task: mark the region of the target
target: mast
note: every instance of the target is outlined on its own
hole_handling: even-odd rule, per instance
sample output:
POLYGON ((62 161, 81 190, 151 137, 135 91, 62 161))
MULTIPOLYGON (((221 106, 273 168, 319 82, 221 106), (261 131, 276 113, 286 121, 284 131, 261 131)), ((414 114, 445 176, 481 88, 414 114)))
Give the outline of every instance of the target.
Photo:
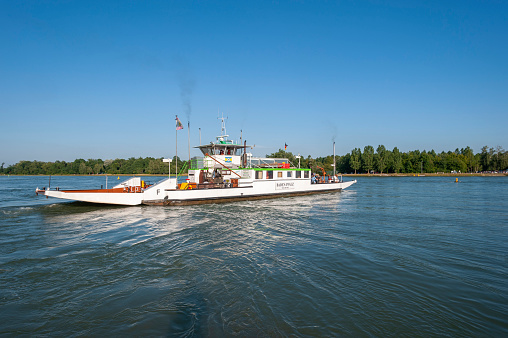
POLYGON ((243 166, 244 168, 247 167, 247 160, 246 145, 246 139, 244 142, 243 157, 243 166))
POLYGON ((175 167, 176 183, 178 186, 178 163, 177 146, 177 140, 178 128, 175 133, 176 140, 175 141, 175 146, 176 150, 175 151, 175 167))
POLYGON ((190 148, 190 121, 188 121, 188 145, 189 161, 189 170, 190 168, 191 161, 190 148))

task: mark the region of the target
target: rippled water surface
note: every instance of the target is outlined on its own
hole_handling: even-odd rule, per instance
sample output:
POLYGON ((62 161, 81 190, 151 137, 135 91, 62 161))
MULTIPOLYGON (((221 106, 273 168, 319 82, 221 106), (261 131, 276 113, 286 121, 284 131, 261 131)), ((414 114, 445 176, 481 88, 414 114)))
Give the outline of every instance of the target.
MULTIPOLYGON (((225 204, 181 207, 117 207, 65 202, 35 196, 34 188, 48 185, 48 177, 0 177, 0 334, 83 336, 113 335, 160 336, 299 336, 375 335, 427 336, 431 335, 508 336, 508 177, 467 177, 454 184, 454 178, 415 177, 407 178, 360 178, 358 183, 342 193, 225 204)), ((96 188, 105 183, 104 177, 53 177, 50 185, 65 188, 96 188)))

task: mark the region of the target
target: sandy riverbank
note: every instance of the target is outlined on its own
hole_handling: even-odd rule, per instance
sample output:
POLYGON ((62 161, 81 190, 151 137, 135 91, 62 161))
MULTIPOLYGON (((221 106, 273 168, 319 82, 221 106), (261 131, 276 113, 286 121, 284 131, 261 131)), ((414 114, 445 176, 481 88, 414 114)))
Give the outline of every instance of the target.
POLYGON ((343 176, 354 177, 424 177, 428 176, 437 177, 460 177, 481 176, 485 177, 489 176, 496 177, 504 176, 508 176, 508 173, 425 173, 421 174, 409 173, 390 173, 386 174, 342 174, 343 176))

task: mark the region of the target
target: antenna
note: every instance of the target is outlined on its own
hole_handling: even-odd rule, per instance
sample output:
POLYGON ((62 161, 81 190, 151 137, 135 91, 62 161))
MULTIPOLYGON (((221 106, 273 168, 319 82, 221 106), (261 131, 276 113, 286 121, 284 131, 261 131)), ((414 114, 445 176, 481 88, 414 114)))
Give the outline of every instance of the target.
POLYGON ((227 137, 230 136, 226 134, 226 131, 225 120, 229 119, 228 118, 227 116, 225 119, 222 112, 222 117, 218 117, 217 119, 221 120, 221 136, 219 137, 227 137))

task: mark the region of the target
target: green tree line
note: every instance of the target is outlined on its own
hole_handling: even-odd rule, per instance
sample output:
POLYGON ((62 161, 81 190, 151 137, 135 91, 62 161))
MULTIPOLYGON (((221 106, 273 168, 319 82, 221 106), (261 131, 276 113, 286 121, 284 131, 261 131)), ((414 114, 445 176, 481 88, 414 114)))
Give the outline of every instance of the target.
MULTIPOLYGON (((469 146, 459 150, 437 153, 433 150, 427 152, 418 150, 402 152, 396 147, 391 150, 386 149, 385 145, 379 145, 375 150, 373 146, 369 145, 362 149, 356 148, 345 155, 336 157, 336 172, 341 173, 370 173, 374 172, 381 173, 434 173, 441 172, 445 173, 456 172, 469 173, 485 171, 504 171, 508 169, 508 153, 500 145, 495 148, 484 146, 479 153, 475 154, 469 146)), ((318 157, 314 159, 310 156, 300 158, 300 166, 304 168, 313 168, 322 167, 328 172, 333 171, 333 154, 325 157, 318 157)), ((298 160, 292 153, 279 149, 279 151, 266 156, 274 158, 288 158, 292 164, 298 166, 298 160)))
MULTIPOLYGON (((133 158, 126 159, 104 160, 100 159, 77 159, 72 162, 59 161, 53 162, 29 161, 21 161, 5 168, 3 163, 0 169, 0 174, 19 175, 85 175, 110 174, 114 175, 119 174, 163 174, 168 175, 168 164, 162 161, 163 158, 155 158, 151 157, 143 158, 133 158)), ((174 157, 170 169, 174 175, 176 162, 178 159, 178 165, 179 171, 183 167, 184 161, 174 157)))
MULTIPOLYGON (((508 152, 499 146, 495 148, 484 146, 479 153, 474 154, 473 150, 469 147, 446 152, 437 153, 433 150, 427 152, 418 150, 402 152, 396 147, 391 150, 386 149, 382 144, 375 148, 369 145, 362 149, 356 148, 345 155, 336 157, 336 171, 342 173, 368 173, 372 172, 385 173, 413 173, 458 172, 501 171, 508 169, 508 152)), ((136 158, 132 157, 127 159, 104 160, 98 159, 77 159, 72 162, 58 161, 54 162, 24 161, 5 167, 3 162, 0 168, 0 174, 11 175, 57 175, 128 174, 143 174, 168 175, 168 164, 163 162, 161 158, 136 158)), ((327 172, 333 171, 333 155, 314 158, 310 156, 300 158, 300 167, 305 168, 317 169, 322 166, 327 172)), ((280 150, 267 156, 274 158, 288 158, 293 165, 298 166, 298 160, 293 153, 280 150)), ((180 171, 186 161, 174 157, 170 170, 174 174, 176 160, 180 171)))

